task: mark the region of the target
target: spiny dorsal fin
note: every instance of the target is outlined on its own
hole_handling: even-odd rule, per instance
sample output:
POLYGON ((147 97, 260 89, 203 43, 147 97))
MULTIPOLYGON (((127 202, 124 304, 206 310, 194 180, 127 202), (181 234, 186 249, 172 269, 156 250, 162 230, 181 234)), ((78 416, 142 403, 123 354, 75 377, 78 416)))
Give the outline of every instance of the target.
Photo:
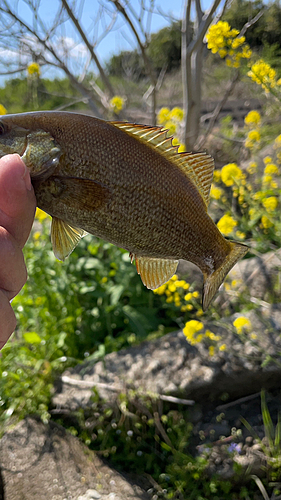
POLYGON ((145 257, 139 257, 135 256, 136 266, 138 274, 140 275, 143 283, 147 288, 153 290, 157 288, 169 280, 175 273, 177 268, 178 262, 177 260, 161 259, 145 257))
POLYGON ((167 137, 168 130, 158 127, 118 122, 110 122, 115 126, 123 130, 127 133, 136 137, 140 140, 152 146, 168 160, 176 164, 187 177, 194 182, 200 193, 207 208, 209 201, 209 194, 213 176, 214 164, 213 158, 209 155, 203 152, 197 153, 186 152, 182 153, 178 153, 178 146, 173 146, 172 141, 174 137, 167 137))
POLYGON ((74 227, 70 225, 64 221, 55 217, 52 218, 51 233, 51 240, 53 248, 54 253, 56 258, 63 261, 74 249, 77 245, 81 238, 87 234, 84 230, 74 227))

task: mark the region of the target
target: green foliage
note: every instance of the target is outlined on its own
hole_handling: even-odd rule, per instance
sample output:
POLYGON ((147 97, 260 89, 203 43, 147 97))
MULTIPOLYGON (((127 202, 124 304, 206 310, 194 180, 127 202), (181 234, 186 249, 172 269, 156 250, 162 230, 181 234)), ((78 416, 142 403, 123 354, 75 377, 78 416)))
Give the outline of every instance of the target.
POLYGON ((168 72, 180 67, 181 61, 181 22, 173 22, 171 25, 162 29, 156 33, 152 34, 148 50, 149 57, 151 58, 154 67, 159 73, 163 67, 167 67, 168 72))
POLYGON ((89 447, 108 459, 118 469, 137 474, 144 474, 152 476, 158 487, 155 491, 160 498, 173 499, 193 499, 212 500, 216 498, 222 500, 236 499, 233 485, 228 481, 223 481, 215 477, 211 479, 207 473, 208 461, 204 454, 193 456, 190 452, 193 431, 193 427, 189 420, 189 413, 184 407, 166 411, 157 395, 142 395, 137 392, 132 391, 119 395, 117 403, 113 406, 101 400, 97 393, 93 394, 91 413, 78 411, 75 416, 77 420, 76 426, 67 424, 67 418, 59 421, 82 439, 89 447))
POLYGON ((223 21, 228 21, 231 26, 240 30, 247 22, 255 17, 261 10, 265 8, 263 15, 245 32, 246 39, 252 49, 260 49, 264 46, 275 46, 278 51, 280 49, 281 31, 281 10, 279 2, 276 1, 268 6, 260 0, 249 1, 241 0, 234 0, 229 8, 223 16, 223 21))
POLYGON ((146 74, 143 59, 141 55, 136 49, 132 51, 122 51, 118 54, 111 57, 107 64, 107 70, 110 76, 113 76, 130 80, 137 81, 141 78, 145 77, 146 74))
POLYGON ((14 113, 30 111, 35 109, 46 110, 56 109, 62 106, 67 106, 72 103, 78 101, 77 103, 72 105, 69 109, 86 108, 85 104, 79 100, 80 94, 72 86, 67 78, 62 79, 56 78, 53 80, 38 78, 36 86, 36 108, 34 105, 34 81, 32 81, 27 77, 23 76, 20 78, 14 78, 6 81, 4 86, 0 90, 0 101, 5 107, 8 113, 14 113))

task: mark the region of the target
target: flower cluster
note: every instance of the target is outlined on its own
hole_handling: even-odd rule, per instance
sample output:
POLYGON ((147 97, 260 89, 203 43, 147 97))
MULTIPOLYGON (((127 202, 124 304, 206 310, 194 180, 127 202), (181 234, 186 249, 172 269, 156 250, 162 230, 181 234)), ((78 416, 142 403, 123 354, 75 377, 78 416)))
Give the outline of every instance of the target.
POLYGON ((242 171, 237 165, 236 163, 231 163, 224 166, 221 171, 221 179, 224 184, 228 187, 232 186, 238 181, 245 178, 245 176, 242 171))
POLYGON ((228 22, 222 21, 218 21, 218 23, 210 27, 206 37, 208 48, 214 53, 218 53, 220 57, 225 58, 227 66, 239 68, 242 59, 249 59, 251 56, 251 51, 247 43, 245 43, 245 37, 240 35, 239 31, 231 28, 228 22))
POLYGON ((234 228, 236 227, 238 223, 236 222, 238 221, 234 220, 232 216, 228 214, 223 215, 219 221, 218 220, 217 226, 221 233, 225 234, 223 235, 228 235, 232 233, 234 228))
MULTIPOLYGON (((190 345, 195 345, 202 342, 207 343, 209 351, 209 355, 212 356, 215 354, 215 348, 217 344, 221 339, 221 336, 214 333, 207 329, 205 331, 203 323, 197 320, 190 320, 184 325, 183 332, 186 338, 190 345)), ((226 344, 222 344, 218 346, 220 351, 224 351, 226 348, 226 344)))
POLYGON ((38 77, 39 77, 41 72, 40 71, 40 67, 38 63, 32 62, 34 63, 29 64, 29 66, 27 68, 28 75, 32 76, 34 75, 38 77))
POLYGON ((173 144, 174 146, 178 146, 178 152, 182 152, 185 151, 185 146, 180 141, 177 135, 181 135, 180 127, 184 117, 184 114, 182 109, 178 107, 174 107, 171 111, 168 107, 164 107, 160 109, 160 110, 157 116, 157 123, 162 126, 169 130, 169 135, 174 135, 173 144))
POLYGON ((7 112, 6 108, 1 104, 0 105, 0 115, 5 115, 7 112))
POLYGON ((114 113, 117 115, 121 112, 124 106, 125 100, 120 96, 114 96, 110 101, 110 106, 114 113))
POLYGON ((240 335, 243 333, 247 333, 251 331, 252 327, 250 320, 247 317, 243 316, 239 316, 235 321, 234 319, 233 325, 235 328, 238 335, 240 335))
POLYGON ((267 63, 261 59, 253 64, 250 70, 247 74, 253 81, 262 86, 266 93, 270 92, 270 90, 275 88, 278 85, 280 85, 281 81, 277 79, 276 71, 267 63))
POLYGON ((174 275, 170 280, 158 288, 154 290, 154 294, 166 296, 166 304, 173 304, 183 312, 191 311, 197 308, 197 315, 201 315, 203 313, 201 307, 199 307, 198 300, 200 295, 198 291, 193 291, 192 286, 184 280, 179 280, 177 275, 174 275))

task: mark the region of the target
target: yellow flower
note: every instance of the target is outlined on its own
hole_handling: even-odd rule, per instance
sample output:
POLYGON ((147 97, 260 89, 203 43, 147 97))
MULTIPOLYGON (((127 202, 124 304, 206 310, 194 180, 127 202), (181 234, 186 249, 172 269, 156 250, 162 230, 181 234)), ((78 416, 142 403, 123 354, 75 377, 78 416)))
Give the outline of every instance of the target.
POLYGON ((219 348, 220 351, 225 351, 227 346, 225 345, 227 344, 222 344, 219 348))
POLYGON ((214 346, 210 346, 209 349, 209 354, 211 357, 214 356, 215 352, 215 347, 214 346))
POLYGON ((38 208, 37 207, 35 216, 39 222, 41 222, 47 218, 49 217, 47 213, 38 208))
POLYGON ((253 81, 262 86, 266 93, 268 93, 270 88, 274 88, 276 85, 276 71, 267 63, 261 59, 252 65, 251 70, 247 74, 253 81))
POLYGON ((36 242, 40 237, 41 235, 40 231, 36 231, 35 233, 34 231, 33 238, 36 242))
POLYGON ((260 141, 260 134, 258 130, 251 130, 248 134, 245 143, 245 147, 248 148, 252 148, 255 144, 255 143, 260 141))
POLYGON ((240 231, 236 231, 236 237, 238 237, 240 239, 244 240, 246 238, 246 234, 240 231))
POLYGON ((270 156, 266 156, 263 160, 263 161, 265 164, 272 163, 272 158, 270 156))
POLYGON ((165 292, 166 288, 166 284, 164 284, 159 287, 153 290, 153 292, 159 295, 163 295, 165 292))
POLYGON ((115 95, 110 101, 110 105, 113 110, 114 113, 118 115, 120 113, 124 106, 124 99, 120 96, 115 95))
POLYGON ((193 298, 198 298, 199 297, 199 293, 200 292, 196 291, 192 293, 193 298))
POLYGON ((0 115, 5 115, 7 112, 6 108, 1 104, 0 105, 0 115))
POLYGON ((264 174, 278 174, 279 172, 279 170, 276 164, 272 163, 267 163, 264 170, 264 174))
POLYGON ((221 178, 221 171, 216 169, 215 169, 213 173, 213 176, 214 182, 220 182, 221 178))
POLYGON ((33 75, 40 76, 40 67, 38 63, 32 62, 34 63, 29 64, 29 67, 28 65, 27 70, 28 74, 32 76, 33 75))
POLYGON ((251 51, 249 47, 245 42, 245 36, 239 36, 239 31, 235 29, 231 29, 229 23, 224 21, 220 21, 209 28, 206 38, 208 48, 214 53, 218 53, 221 58, 226 58, 226 64, 231 67, 239 67, 241 58, 249 58, 251 55, 251 51))
POLYGON ((219 200, 221 197, 223 193, 222 189, 213 185, 211 187, 210 193, 210 197, 216 200, 219 200))
POLYGON ((261 219, 261 223, 263 228, 267 229, 273 226, 273 222, 266 216, 262 216, 261 219))
POLYGON ((180 122, 182 121, 184 116, 183 109, 178 107, 174 107, 171 111, 169 117, 171 119, 180 122))
POLYGON ((258 111, 254 110, 252 111, 250 111, 246 116, 244 120, 246 125, 254 125, 258 126, 260 124, 261 118, 261 117, 258 111))
POLYGON ((169 132, 169 135, 172 135, 176 133, 176 124, 172 121, 170 120, 165 123, 165 128, 167 128, 169 132))
POLYGON ((272 176, 267 174, 268 175, 264 175, 262 179, 262 183, 265 184, 270 184, 272 181, 272 176))
POLYGON ((238 180, 243 178, 243 174, 242 170, 238 167, 236 163, 231 163, 224 166, 221 171, 221 179, 223 183, 227 186, 231 186, 234 184, 234 180, 238 180))
POLYGON ((184 296, 184 300, 186 301, 190 301, 192 297, 192 293, 188 292, 190 293, 188 293, 184 296))
POLYGON ((262 201, 262 204, 266 210, 266 211, 270 213, 271 212, 275 210, 278 204, 278 201, 276 197, 272 196, 267 198, 262 201))
POLYGON ((252 327, 251 323, 249 319, 243 316, 239 316, 233 323, 233 324, 236 329, 238 334, 240 334, 244 332, 245 331, 250 331, 252 327))
POLYGON ((226 214, 218 221, 217 225, 218 229, 225 235, 229 235, 237 225, 237 221, 234 220, 230 215, 226 214))
POLYGON ((274 142, 275 142, 275 147, 281 147, 281 134, 277 136, 274 142))
POLYGON ((198 342, 197 337, 197 333, 203 330, 204 326, 202 322, 195 320, 191 320, 186 323, 184 329, 183 327, 183 332, 187 339, 190 344, 193 345, 197 343, 198 342))
POLYGON ((163 125, 170 119, 170 112, 169 108, 165 107, 161 108, 157 116, 157 120, 158 124, 163 125))

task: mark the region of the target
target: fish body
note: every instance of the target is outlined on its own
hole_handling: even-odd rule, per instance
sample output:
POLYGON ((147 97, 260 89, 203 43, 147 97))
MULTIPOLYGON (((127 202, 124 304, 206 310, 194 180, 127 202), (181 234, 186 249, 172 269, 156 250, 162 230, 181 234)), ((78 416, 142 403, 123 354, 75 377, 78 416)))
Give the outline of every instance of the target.
POLYGON ((117 122, 108 122, 85 115, 65 112, 35 112, 0 117, 0 157, 9 153, 18 153, 29 168, 38 206, 53 217, 51 233, 54 251, 58 258, 63 259, 71 252, 85 231, 126 249, 136 261, 137 270, 147 288, 155 289, 169 279, 175 273, 179 258, 190 261, 200 268, 204 276, 203 309, 206 309, 227 273, 248 250, 246 246, 226 240, 207 213, 207 209, 214 165, 211 157, 204 153, 179 153, 161 128, 117 122))

